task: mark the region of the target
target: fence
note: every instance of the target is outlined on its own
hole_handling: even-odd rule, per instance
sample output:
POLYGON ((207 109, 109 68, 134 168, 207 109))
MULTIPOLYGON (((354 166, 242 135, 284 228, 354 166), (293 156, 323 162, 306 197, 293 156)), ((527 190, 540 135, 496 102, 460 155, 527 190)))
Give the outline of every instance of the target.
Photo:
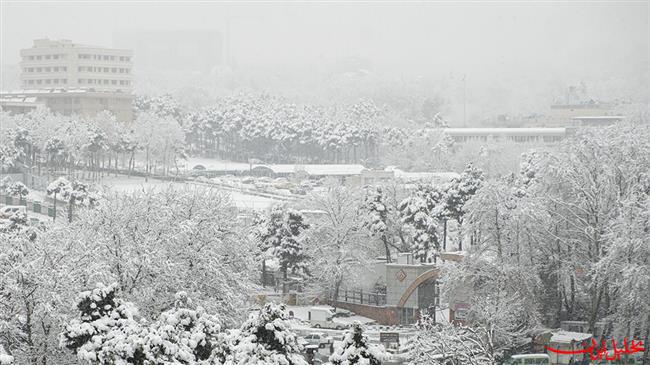
POLYGON ((338 296, 335 300, 341 302, 372 305, 381 306, 386 305, 386 293, 370 292, 365 292, 361 289, 346 289, 340 290, 338 296))
MULTIPOLYGON (((54 217, 55 215, 54 206, 48 202, 44 202, 36 200, 25 199, 25 198, 0 194, 0 203, 5 205, 20 206, 25 206, 28 213, 36 213, 46 215, 49 217, 54 217)), ((59 217, 61 214, 61 210, 57 206, 56 212, 59 217)), ((62 205, 66 203, 64 203, 58 203, 62 205)))

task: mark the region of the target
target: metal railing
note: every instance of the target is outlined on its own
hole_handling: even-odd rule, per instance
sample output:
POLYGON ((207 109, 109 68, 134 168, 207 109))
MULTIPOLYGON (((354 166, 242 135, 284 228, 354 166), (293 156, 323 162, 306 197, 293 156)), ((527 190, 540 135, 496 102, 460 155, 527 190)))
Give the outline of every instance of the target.
POLYGON ((377 292, 365 292, 361 289, 346 289, 348 288, 339 290, 338 297, 334 300, 341 302, 351 303, 356 304, 361 304, 381 306, 386 305, 386 294, 377 292))

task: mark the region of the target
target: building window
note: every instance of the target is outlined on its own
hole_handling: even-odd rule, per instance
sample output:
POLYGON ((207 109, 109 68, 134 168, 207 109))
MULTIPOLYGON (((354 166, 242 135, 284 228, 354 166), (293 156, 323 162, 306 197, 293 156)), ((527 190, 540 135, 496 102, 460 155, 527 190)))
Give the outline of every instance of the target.
POLYGON ((63 84, 67 84, 67 79, 61 79, 61 83, 63 84))
POLYGON ((37 56, 36 57, 37 60, 41 60, 42 58, 43 57, 39 55, 37 56))
POLYGON ((127 74, 130 73, 130 69, 126 68, 125 70, 125 74, 126 72, 127 74))
POLYGON ((36 80, 36 84, 40 84, 38 85, 42 84, 42 80, 38 79, 40 80, 36 80))
POLYGON ((59 83, 59 79, 54 79, 53 82, 54 84, 58 84, 59 83))
POLYGON ((103 80, 104 85, 108 85, 109 84, 109 80, 108 79, 104 79, 106 80, 103 80))
POLYGON ((67 72, 67 66, 65 66, 61 67, 61 68, 63 72, 67 72))
POLYGON ((78 79, 78 83, 80 84, 84 84, 84 79, 78 79))
POLYGON ((110 56, 110 60, 113 61, 115 61, 115 56, 110 56))
POLYGON ((53 55, 52 56, 53 59, 58 59, 59 57, 59 55, 57 54, 53 55))
POLYGON ((111 80, 111 84, 114 85, 118 84, 117 83, 117 80, 111 80))
POLYGON ((103 72, 108 73, 109 72, 109 68, 108 67, 104 67, 103 70, 103 72))
POLYGON ((34 60, 34 56, 28 56, 29 61, 30 60, 34 60))
POLYGON ((31 85, 34 84, 34 80, 28 80, 28 82, 27 83, 31 85))
POLYGON ((117 68, 111 68, 111 72, 114 73, 118 72, 117 71, 117 68))
POLYGON ((51 80, 50 79, 46 79, 45 82, 45 84, 51 84, 51 80))
POLYGON ((52 59, 51 58, 51 56, 50 55, 46 55, 44 56, 46 60, 52 59))
POLYGON ((108 61, 109 60, 109 56, 108 55, 104 55, 103 58, 104 61, 108 61))

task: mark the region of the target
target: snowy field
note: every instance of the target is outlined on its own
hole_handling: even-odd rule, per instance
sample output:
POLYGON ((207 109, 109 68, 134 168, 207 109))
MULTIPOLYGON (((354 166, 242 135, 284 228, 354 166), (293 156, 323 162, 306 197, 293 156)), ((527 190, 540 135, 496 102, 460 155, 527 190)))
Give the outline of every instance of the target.
MULTIPOLYGON (((172 182, 150 179, 147 181, 142 177, 131 177, 121 176, 115 177, 111 176, 102 179, 99 184, 113 191, 122 192, 128 192, 138 190, 145 190, 165 188, 170 185, 177 186, 198 186, 205 187, 205 184, 190 182, 172 182)), ((241 209, 252 210, 264 210, 281 201, 269 198, 222 189, 225 193, 229 194, 235 206, 241 209)), ((220 189, 219 187, 213 186, 214 189, 220 189)))

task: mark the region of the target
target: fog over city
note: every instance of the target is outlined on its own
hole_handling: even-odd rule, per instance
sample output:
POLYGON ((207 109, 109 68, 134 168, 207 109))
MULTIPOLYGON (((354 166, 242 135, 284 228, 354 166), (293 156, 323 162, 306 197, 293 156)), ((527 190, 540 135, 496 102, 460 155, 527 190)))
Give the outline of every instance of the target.
MULTIPOLYGON (((341 72, 363 70, 369 72, 361 82, 409 79, 430 80, 430 87, 443 97, 457 120, 465 74, 470 112, 475 119, 483 112, 539 112, 538 103, 566 97, 566 87, 585 81, 591 98, 615 97, 621 99, 638 99, 641 92, 647 99, 648 61, 648 10, 646 2, 495 2, 483 4, 475 2, 393 3, 327 3, 281 3, 137 2, 5 2, 2 14, 2 65, 8 69, 19 61, 18 52, 34 39, 42 37, 71 39, 78 43, 120 47, 120 38, 144 31, 178 31, 197 30, 216 31, 223 45, 212 77, 233 72, 236 79, 230 87, 247 87, 262 91, 279 91, 300 97, 318 96, 322 83, 336 77, 341 72)), ((171 91, 194 83, 175 82, 171 85, 146 79, 146 83, 135 84, 136 89, 162 87, 171 91)), ((15 78, 3 71, 3 84, 10 88, 15 78)), ((147 71, 140 66, 135 55, 135 69, 147 71)))
POLYGON ((0 365, 615 365, 650 365, 650 1, 303 1, 115 0, 111 1, 0 0, 0 365))

